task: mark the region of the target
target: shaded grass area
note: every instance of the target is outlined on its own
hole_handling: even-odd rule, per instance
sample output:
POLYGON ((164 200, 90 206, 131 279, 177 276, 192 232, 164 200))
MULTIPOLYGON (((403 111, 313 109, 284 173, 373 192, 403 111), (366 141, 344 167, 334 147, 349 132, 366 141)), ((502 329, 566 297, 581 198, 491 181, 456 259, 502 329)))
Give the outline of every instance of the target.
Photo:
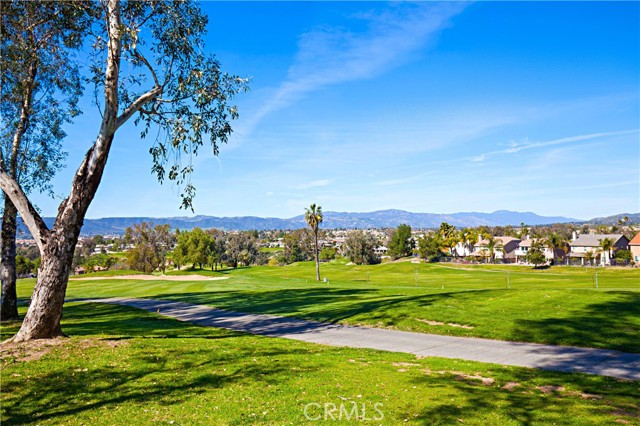
MULTIPOLYGON (((175 271, 176 275, 200 273, 205 275, 230 278, 222 281, 178 282, 159 279, 155 281, 117 280, 69 282, 68 298, 126 296, 177 300, 244 312, 267 313, 338 323, 358 324, 448 335, 614 349, 640 353, 640 270, 555 267, 535 272, 529 267, 490 265, 414 265, 408 262, 369 266, 344 265, 340 263, 322 264, 323 274, 331 277, 328 284, 316 282, 312 261, 283 267, 257 267, 218 271, 175 271), (594 271, 598 271, 599 289, 593 288, 591 281, 594 271), (507 270, 510 289, 506 288, 507 270)), ((24 280, 19 287, 19 295, 29 295, 30 284, 24 280)))
MULTIPOLYGON (((64 329, 73 336, 38 360, 23 362, 10 356, 2 358, 2 425, 73 424, 276 425, 336 424, 337 420, 324 417, 324 404, 345 405, 341 423, 351 424, 416 425, 522 425, 551 424, 564 425, 611 424, 617 421, 639 424, 640 409, 637 400, 640 383, 580 374, 567 374, 435 358, 417 359, 411 355, 365 350, 327 347, 282 339, 274 339, 191 325, 130 308, 110 305, 74 303, 65 306, 64 329), (346 418, 355 405, 360 419, 346 418), (304 407, 311 403, 307 413, 318 421, 305 418, 304 407), (370 421, 362 421, 363 413, 370 421)), ((18 324, 4 324, 1 331, 5 337, 14 332, 18 324)), ((336 419, 340 411, 331 413, 336 419)))

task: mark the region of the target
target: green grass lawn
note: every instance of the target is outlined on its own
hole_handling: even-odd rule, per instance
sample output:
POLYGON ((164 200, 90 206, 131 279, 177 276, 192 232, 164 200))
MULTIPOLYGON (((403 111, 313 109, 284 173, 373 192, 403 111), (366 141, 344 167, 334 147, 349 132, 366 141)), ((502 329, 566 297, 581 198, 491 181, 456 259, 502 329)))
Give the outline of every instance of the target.
MULTIPOLYGON (((195 273, 229 279, 214 281, 183 282, 163 280, 151 281, 121 280, 71 281, 67 293, 68 298, 119 296, 130 296, 177 300, 248 312, 269 313, 324 321, 366 325, 440 334, 614 349, 640 353, 640 269, 604 269, 557 267, 536 271, 528 267, 487 265, 465 266, 460 265, 395 263, 370 266, 356 266, 337 262, 321 265, 321 274, 329 279, 328 284, 316 282, 313 263, 307 262, 283 267, 256 267, 217 271, 174 271, 166 274, 190 275, 195 273), (596 271, 598 275, 598 289, 593 282, 596 271)), ((34 280, 22 280, 19 285, 19 297, 29 297, 34 280)))
MULTIPOLYGON (((637 398, 640 391, 640 383, 590 375, 557 373, 438 358, 417 359, 411 355, 358 349, 336 348, 282 339, 268 338, 191 325, 131 308, 102 304, 67 303, 62 327, 72 337, 50 347, 41 344, 2 349, 0 399, 3 425, 121 425, 314 425, 318 424, 427 425, 579 425, 640 424, 640 409, 637 398), (305 418, 305 405, 310 419, 305 418)), ((17 331, 18 323, 2 325, 2 339, 17 331)), ((173 282, 155 286, 193 285, 173 282)), ((82 289, 74 283, 71 289, 77 293, 82 289)), ((99 291, 108 292, 109 283, 99 291)), ((104 285, 95 281, 93 287, 104 285)), ((86 293, 92 287, 82 287, 86 293)))

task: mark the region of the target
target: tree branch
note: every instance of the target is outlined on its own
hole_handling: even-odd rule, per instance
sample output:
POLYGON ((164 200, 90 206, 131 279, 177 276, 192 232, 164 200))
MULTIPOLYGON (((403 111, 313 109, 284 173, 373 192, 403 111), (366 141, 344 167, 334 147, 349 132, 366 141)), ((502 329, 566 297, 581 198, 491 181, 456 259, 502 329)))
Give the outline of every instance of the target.
POLYGON ((9 176, 3 168, 0 171, 0 187, 14 204, 18 210, 24 222, 30 231, 41 253, 43 253, 43 249, 49 234, 49 230, 44 221, 28 199, 22 189, 14 179, 9 176))
POLYGON ((145 93, 139 97, 127 107, 123 113, 117 118, 115 128, 116 130, 128 120, 132 117, 131 116, 141 109, 144 104, 153 100, 162 93, 162 87, 156 85, 154 88, 145 93))
POLYGON ((136 49, 134 49, 132 53, 133 53, 133 56, 140 60, 149 70, 153 78, 154 82, 156 86, 160 86, 159 81, 156 74, 154 69, 153 68, 144 56, 136 49))

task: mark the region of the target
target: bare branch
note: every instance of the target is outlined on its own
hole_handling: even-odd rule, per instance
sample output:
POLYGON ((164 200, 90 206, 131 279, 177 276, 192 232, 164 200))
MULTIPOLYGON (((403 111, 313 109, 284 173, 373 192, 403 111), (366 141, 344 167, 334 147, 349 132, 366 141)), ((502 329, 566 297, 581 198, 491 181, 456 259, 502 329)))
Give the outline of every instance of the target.
POLYGON ((2 167, 0 170, 0 187, 5 193, 16 207, 25 224, 30 231, 41 253, 43 253, 43 248, 49 234, 49 230, 44 221, 28 199, 22 189, 14 179, 10 177, 2 167))

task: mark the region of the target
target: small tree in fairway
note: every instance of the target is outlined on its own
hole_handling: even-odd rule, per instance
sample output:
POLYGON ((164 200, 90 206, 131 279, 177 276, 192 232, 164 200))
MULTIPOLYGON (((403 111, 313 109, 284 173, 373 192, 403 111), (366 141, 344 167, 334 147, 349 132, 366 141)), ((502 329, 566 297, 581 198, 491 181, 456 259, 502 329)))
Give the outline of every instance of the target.
POLYGON ((544 254, 544 247, 541 242, 537 241, 533 241, 531 247, 528 252, 525 258, 528 262, 534 265, 534 269, 540 266, 546 264, 546 258, 544 254))
POLYGON ((388 244, 388 254, 395 259, 406 256, 410 256, 414 247, 414 241, 411 236, 412 231, 410 226, 402 223, 394 232, 388 244))

